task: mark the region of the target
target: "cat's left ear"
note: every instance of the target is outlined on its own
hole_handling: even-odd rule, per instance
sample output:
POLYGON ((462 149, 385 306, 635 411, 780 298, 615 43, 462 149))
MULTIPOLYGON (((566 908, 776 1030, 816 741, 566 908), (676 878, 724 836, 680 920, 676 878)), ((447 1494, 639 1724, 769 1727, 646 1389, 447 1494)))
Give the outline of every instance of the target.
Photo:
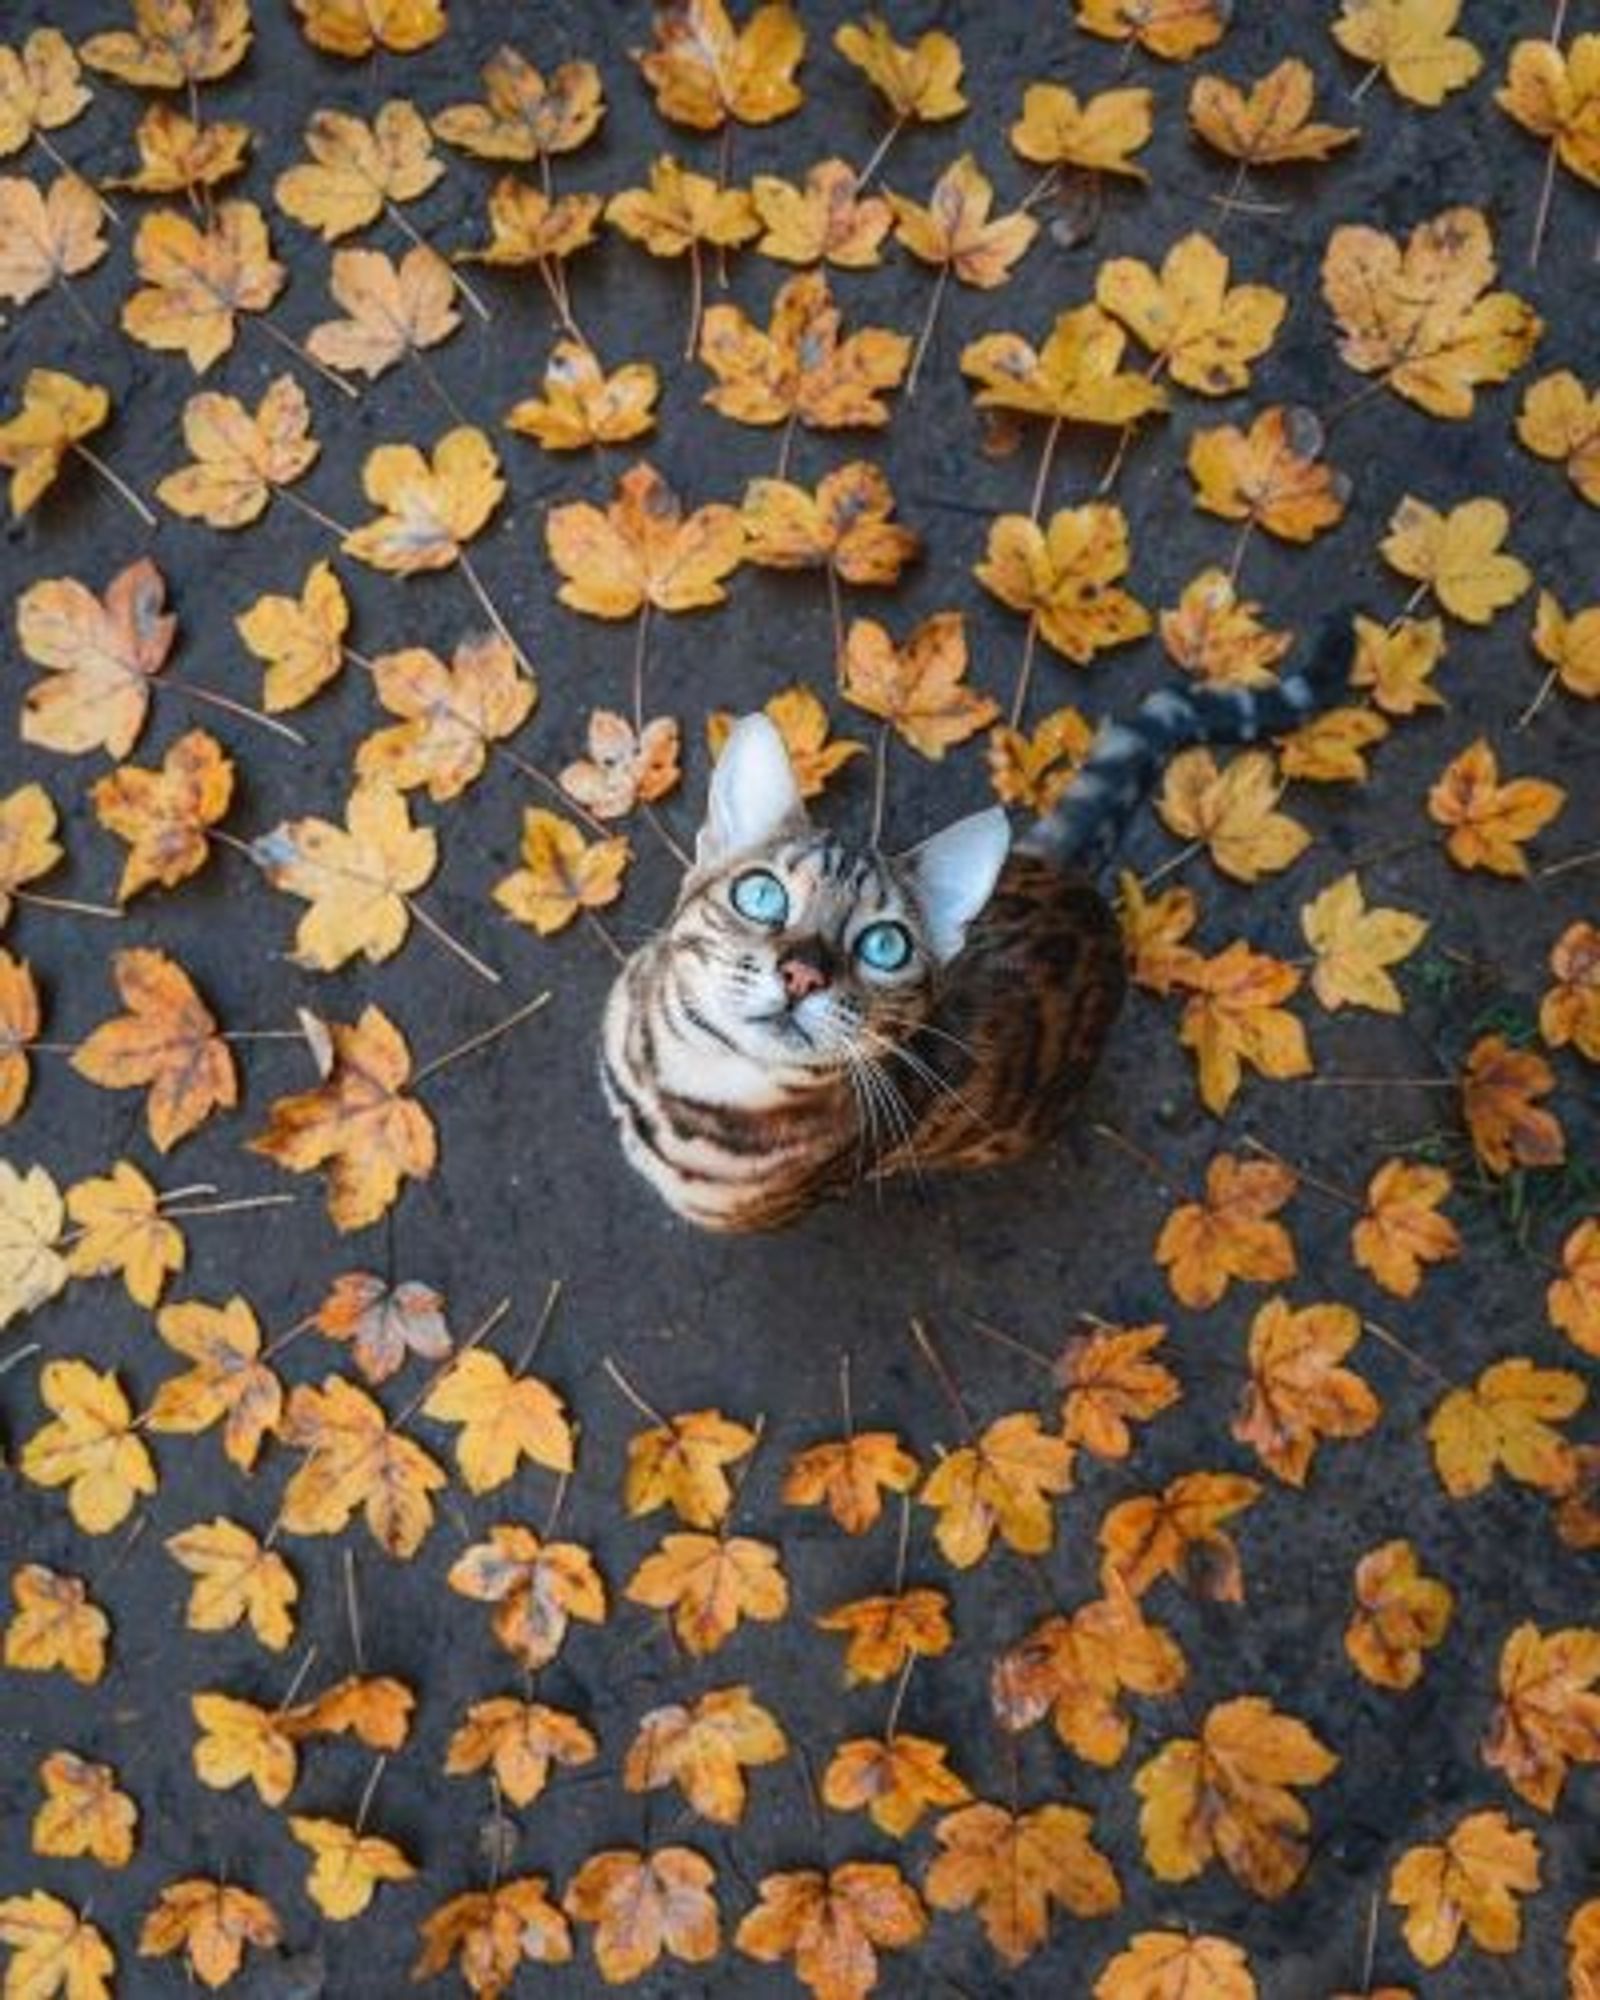
POLYGON ((807 824, 807 817, 783 738, 769 717, 758 711, 736 720, 712 773, 706 819, 698 834, 695 859, 697 868, 716 867, 736 855, 766 844, 781 832, 798 830, 807 824))
POLYGON ((1011 829, 1005 809, 996 806, 964 818, 902 856, 927 927, 931 948, 941 964, 954 957, 963 945, 967 926, 989 900, 1010 849, 1011 829))

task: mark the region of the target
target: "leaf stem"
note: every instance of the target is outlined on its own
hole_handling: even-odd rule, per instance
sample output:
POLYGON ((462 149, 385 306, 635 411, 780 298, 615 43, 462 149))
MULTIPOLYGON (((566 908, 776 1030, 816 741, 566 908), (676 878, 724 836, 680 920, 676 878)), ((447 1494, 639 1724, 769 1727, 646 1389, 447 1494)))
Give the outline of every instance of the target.
POLYGON ((553 1319, 564 1289, 564 1281, 558 1278, 550 1281, 543 1306, 531 1337, 516 1358, 512 1372, 514 1376, 521 1377, 531 1364, 553 1319))
POLYGON ((1062 416, 1056 416, 1050 422, 1042 449, 1030 502, 1029 519, 1035 523, 1039 522, 1047 486, 1064 420, 1062 416))
POLYGON ((440 374, 420 349, 408 343, 407 355, 428 387, 454 422, 458 425, 467 425, 468 419, 440 374))
POLYGON ((825 567, 833 638, 835 680, 837 685, 842 671, 841 666, 845 649, 845 637, 841 585, 836 569, 831 561, 825 567))
POLYGON ((156 682, 155 686, 177 692, 197 701, 253 723, 292 742, 302 748, 309 747, 307 739, 291 726, 250 706, 195 683, 167 675, 156 682))
POLYGON ((510 648, 519 665, 530 679, 537 679, 531 662, 491 598, 468 552, 462 547, 459 551, 459 561, 462 573, 479 604, 495 629, 510 648))
POLYGON ((880 723, 875 749, 875 771, 872 815, 869 845, 876 849, 880 839, 885 811, 889 728, 888 723, 880 723))
POLYGON ((1008 717, 1010 728, 1020 728, 1030 686, 1038 633, 1038 614, 1036 610, 1029 615, 1021 663, 1008 717))
POLYGON ((263 312, 251 315, 249 323, 254 324, 279 347, 292 354, 351 400, 359 400, 360 390, 344 376, 321 363, 303 344, 287 332, 263 312))
POLYGON ((502 983, 501 974, 481 959, 449 931, 415 897, 407 895, 401 898, 411 916, 453 954, 488 983, 498 986, 502 983))
POLYGON ((343 541, 355 531, 324 512, 314 504, 287 486, 278 485, 273 488, 274 494, 288 503, 298 511, 343 541))
POLYGON ((295 1194, 270 1194, 253 1197, 236 1198, 216 1203, 197 1203, 160 1208, 163 1218, 219 1215, 293 1205, 299 1200, 295 1194))
POLYGON ((549 1001, 551 994, 547 989, 506 1017, 428 1061, 414 1072, 411 1082, 414 1087, 455 1061, 486 1046, 541 1010, 549 1001))
POLYGON ((698 348, 700 327, 704 309, 704 285, 701 263, 699 238, 692 238, 690 244, 691 303, 688 334, 683 358, 687 361, 694 359, 698 348))
POLYGON ((855 177, 852 193, 859 196, 875 175, 890 150, 904 129, 906 118, 903 114, 896 117, 885 132, 864 164, 855 177))
POLYGON ((778 480, 787 480, 788 472, 798 416, 798 407, 791 409, 783 427, 775 476, 778 480))
POLYGON ((957 1383, 947 1364, 939 1354, 921 1321, 914 1316, 909 1323, 910 1333, 963 1426, 969 1441, 976 1441, 977 1430, 957 1383))
POLYGON ((153 529, 159 525, 157 516, 137 492, 121 478, 105 460, 80 441, 72 446, 73 451, 112 489, 147 526, 153 529))
POLYGON ((388 217, 415 246, 430 251, 447 269, 454 287, 473 312, 484 322, 488 322, 492 316, 490 309, 455 266, 426 239, 396 203, 386 197, 384 205, 388 217))
POLYGON ((639 1412, 658 1428, 671 1430, 670 1420, 645 1400, 609 1355, 601 1358, 603 1369, 626 1398, 639 1412))
POLYGON ((1544 707, 1559 679, 1559 669, 1552 668, 1547 672, 1537 693, 1513 725, 1514 730, 1521 731, 1528 727, 1544 707))
POLYGON ((634 726, 636 734, 642 735, 644 727, 644 681, 651 607, 647 598, 641 605, 638 616, 632 667, 632 693, 634 726))
POLYGON ((1528 262, 1530 270, 1537 268, 1552 205, 1557 161, 1557 147, 1553 140, 1548 144, 1539 200, 1529 247, 1528 262))
POLYGON ((69 914, 83 915, 112 920, 120 920, 127 914, 122 908, 106 906, 13 887, 8 893, 12 898, 23 904, 69 914))
POLYGON ((377 1759, 360 1797, 354 1824, 354 1831, 359 1838, 365 1825, 372 1801, 389 1760, 388 1754, 380 1754, 377 1759))
POLYGON ((908 400, 914 398, 922 364, 934 331, 946 287, 948 283, 951 266, 947 263, 941 264, 921 330, 912 357, 905 384, 905 395, 908 400))
POLYGON ((61 172, 89 187, 105 216, 112 226, 121 229, 124 220, 117 209, 104 195, 57 147, 44 131, 35 128, 32 135, 34 141, 61 172))

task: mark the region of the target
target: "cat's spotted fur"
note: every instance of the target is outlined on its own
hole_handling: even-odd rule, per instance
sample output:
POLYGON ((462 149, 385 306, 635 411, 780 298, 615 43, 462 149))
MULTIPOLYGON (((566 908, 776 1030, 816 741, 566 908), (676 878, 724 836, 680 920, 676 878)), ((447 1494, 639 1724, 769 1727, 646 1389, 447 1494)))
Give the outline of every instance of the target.
POLYGON ((1345 684, 1351 654, 1347 617, 1326 626, 1308 667, 1267 690, 1172 690, 1149 698, 1128 723, 1108 726, 1061 803, 1011 851, 999 808, 958 823, 904 857, 857 849, 809 823, 776 731, 762 715, 738 723, 713 777, 707 821, 671 921, 624 965, 608 1000, 603 1033, 602 1079, 629 1158, 679 1214, 710 1230, 774 1228, 865 1177, 987 1165, 1022 1155, 1050 1137, 1091 1072, 1124 993, 1123 955, 1116 920, 1092 881, 1169 755, 1192 743, 1245 743, 1295 727, 1345 684))

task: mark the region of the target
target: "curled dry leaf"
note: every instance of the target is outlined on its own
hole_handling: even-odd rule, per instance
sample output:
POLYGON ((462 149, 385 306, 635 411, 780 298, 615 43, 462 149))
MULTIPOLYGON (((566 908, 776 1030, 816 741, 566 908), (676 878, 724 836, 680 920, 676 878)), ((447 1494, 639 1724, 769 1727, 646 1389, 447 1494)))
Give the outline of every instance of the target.
POLYGON ((117 887, 121 903, 154 884, 171 888, 202 869, 211 852, 208 830, 225 816, 233 795, 234 766, 215 739, 203 730, 192 730, 169 746, 158 771, 125 764, 95 782, 89 793, 99 824, 128 843, 130 851, 117 887))
POLYGON ((1320 1785, 1340 1762, 1305 1724, 1278 1711, 1262 1696, 1243 1696, 1210 1708, 1196 1738, 1171 1740, 1134 1776, 1134 1788, 1142 1801, 1140 1824, 1147 1863, 1160 1881, 1181 1882, 1194 1878, 1213 1860, 1221 1860, 1238 1882, 1269 1901, 1287 1895, 1307 1865, 1310 1816, 1293 1788, 1320 1785))
POLYGON ((62 1671, 82 1686, 94 1685, 104 1676, 111 1630, 110 1620, 90 1596, 84 1580, 35 1563, 23 1563, 12 1572, 11 1588, 16 1608, 4 1632, 4 1665, 10 1670, 32 1673, 62 1671))
POLYGON ((25 377, 19 411, 0 426, 0 467, 10 471, 9 499, 13 518, 24 515, 53 483, 80 440, 104 427, 112 408, 107 392, 97 385, 87 385, 60 371, 34 368, 25 377))
POLYGON ((1390 1874, 1388 1902, 1406 1913, 1401 1927, 1408 1946, 1419 1963, 1430 1968, 1446 1962, 1464 1931, 1481 1950, 1501 1955, 1516 1951, 1522 1939, 1521 1912, 1516 1898, 1539 1887, 1539 1845, 1533 1833, 1513 1826, 1501 1811, 1480 1811, 1461 1819, 1440 1844, 1412 1846, 1396 1862, 1390 1874))
POLYGON ((1424 1653, 1442 1643, 1454 1609, 1454 1596, 1447 1585, 1422 1573, 1414 1546, 1400 1538, 1368 1552, 1357 1565, 1354 1581, 1356 1608, 1345 1634, 1345 1649, 1356 1670, 1378 1687, 1401 1690, 1413 1687, 1422 1675, 1424 1653))
POLYGON ((714 1824, 730 1825, 742 1819, 747 1797, 745 1770, 781 1761, 788 1751, 787 1739, 774 1717, 754 1699, 748 1686, 738 1685, 708 1691, 686 1706, 674 1704, 645 1713, 624 1761, 623 1781, 626 1791, 639 1794, 677 1783, 691 1809, 714 1824))
POLYGON ((215 1109, 230 1109, 237 1101, 238 1084, 233 1058, 214 1018, 181 966, 160 951, 139 947, 114 954, 112 975, 127 1011, 101 1024, 75 1049, 72 1068, 93 1083, 109 1089, 148 1088, 146 1120, 152 1143, 163 1153, 205 1121, 215 1109))
POLYGON ((1243 1160, 1222 1152, 1208 1163, 1204 1201, 1180 1204, 1165 1220, 1155 1248, 1155 1261, 1167 1269, 1168 1281, 1179 1302, 1199 1311, 1217 1304, 1233 1281, 1276 1283, 1294 1276, 1298 1266, 1293 1242, 1286 1227, 1274 1217, 1296 1192, 1297 1177, 1287 1165, 1275 1160, 1243 1160))

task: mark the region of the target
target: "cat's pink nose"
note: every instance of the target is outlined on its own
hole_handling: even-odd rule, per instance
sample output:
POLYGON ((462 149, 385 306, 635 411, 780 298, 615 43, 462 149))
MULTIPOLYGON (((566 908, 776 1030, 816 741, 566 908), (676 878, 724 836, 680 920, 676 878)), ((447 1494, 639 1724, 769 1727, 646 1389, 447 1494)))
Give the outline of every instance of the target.
POLYGON ((825 989, 831 982, 831 974, 819 950, 798 947, 779 962, 778 970, 786 995, 791 1002, 797 1002, 815 992, 825 989))

